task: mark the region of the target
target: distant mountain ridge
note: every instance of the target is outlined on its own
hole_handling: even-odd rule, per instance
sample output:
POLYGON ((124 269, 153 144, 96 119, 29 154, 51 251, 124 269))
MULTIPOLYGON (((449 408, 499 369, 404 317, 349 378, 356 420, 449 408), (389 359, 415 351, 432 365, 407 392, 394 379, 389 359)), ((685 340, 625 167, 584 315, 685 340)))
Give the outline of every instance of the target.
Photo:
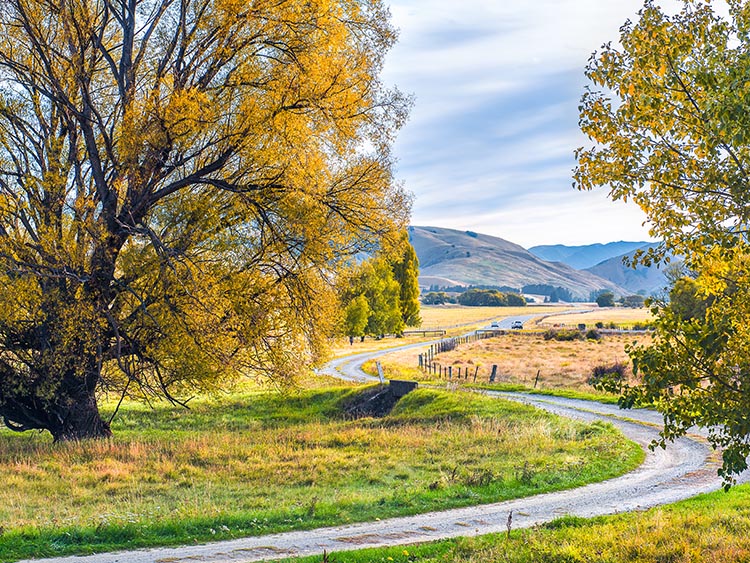
POLYGON ((529 248, 529 252, 544 260, 562 262, 579 270, 588 269, 613 258, 629 255, 641 248, 650 246, 653 244, 645 241, 637 242, 618 241, 604 244, 596 244, 576 246, 556 245, 542 245, 529 248))
POLYGON ((434 286, 475 285, 502 286, 520 288, 527 285, 542 284, 566 288, 577 298, 585 300, 589 299, 591 292, 608 289, 619 295, 629 295, 629 290, 590 272, 578 270, 561 262, 550 262, 539 258, 522 247, 507 240, 470 231, 464 231, 435 227, 411 226, 409 230, 410 240, 416 251, 420 264, 420 284, 424 287, 434 286))
POLYGON ((629 265, 628 259, 632 259, 636 251, 641 250, 645 251, 658 243, 620 241, 611 243, 576 246, 556 245, 536 246, 529 249, 530 252, 543 259, 560 261, 578 269, 584 270, 606 279, 626 289, 631 293, 642 293, 649 295, 659 293, 667 286, 667 280, 663 268, 656 266, 647 267, 640 265, 635 268, 629 265))
POLYGON ((617 256, 601 262, 585 270, 611 281, 629 290, 633 293, 644 293, 648 295, 658 294, 665 290, 668 284, 663 266, 652 266, 648 267, 640 265, 634 268, 626 264, 625 259, 632 259, 637 249, 645 250, 655 245, 647 244, 622 256, 617 256))

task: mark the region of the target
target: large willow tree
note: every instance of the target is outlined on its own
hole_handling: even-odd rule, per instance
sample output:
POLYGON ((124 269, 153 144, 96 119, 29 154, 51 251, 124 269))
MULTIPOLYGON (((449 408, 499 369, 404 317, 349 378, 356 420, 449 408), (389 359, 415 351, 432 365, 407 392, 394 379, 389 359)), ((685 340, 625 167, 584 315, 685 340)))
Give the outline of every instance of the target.
POLYGON ((378 0, 3 0, 0 4, 0 416, 12 430, 45 429, 58 441, 110 435, 109 423, 99 415, 97 396, 163 397, 182 403, 192 389, 213 387, 242 372, 285 378, 320 355, 322 337, 330 327, 329 294, 339 261, 373 245, 405 227, 409 201, 392 181, 388 146, 405 115, 406 102, 397 92, 384 89, 378 78, 385 53, 395 39, 385 9, 378 0))

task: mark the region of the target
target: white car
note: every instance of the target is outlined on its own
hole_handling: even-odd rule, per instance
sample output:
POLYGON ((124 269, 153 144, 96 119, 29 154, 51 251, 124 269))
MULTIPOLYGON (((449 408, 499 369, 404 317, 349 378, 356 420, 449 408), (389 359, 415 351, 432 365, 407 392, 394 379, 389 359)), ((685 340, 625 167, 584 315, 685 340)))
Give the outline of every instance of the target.
POLYGON ((511 325, 511 329, 523 329, 523 325, 522 321, 518 320, 514 320, 511 325))

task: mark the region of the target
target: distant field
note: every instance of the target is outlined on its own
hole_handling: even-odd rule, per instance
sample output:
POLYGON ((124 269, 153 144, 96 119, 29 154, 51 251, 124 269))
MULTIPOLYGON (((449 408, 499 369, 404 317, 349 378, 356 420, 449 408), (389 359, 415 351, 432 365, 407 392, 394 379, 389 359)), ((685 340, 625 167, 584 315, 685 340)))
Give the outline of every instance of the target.
MULTIPOLYGON (((625 351, 625 345, 637 341, 645 343, 650 340, 649 334, 633 335, 606 335, 600 341, 580 340, 565 342, 544 339, 541 334, 511 333, 460 346, 454 351, 438 354, 433 361, 446 369, 450 366, 453 375, 460 369, 465 375, 467 368, 472 377, 478 365, 478 382, 487 382, 492 365, 498 365, 497 382, 533 386, 539 372, 538 387, 561 389, 591 390, 587 380, 595 366, 623 362, 629 365, 629 359, 625 351)), ((418 370, 418 356, 427 349, 417 349, 392 353, 380 358, 387 377, 429 379, 433 377, 418 370)), ((374 368, 366 366, 368 372, 374 368)))
POLYGON ((420 389, 405 397, 388 417, 351 420, 342 406, 360 392, 347 387, 283 395, 275 393, 235 395, 212 401, 196 401, 190 410, 162 406, 154 410, 127 404, 113 427, 113 440, 53 445, 47 435, 0 432, 0 562, 23 558, 223 539, 294 529, 304 529, 489 502, 575 486, 620 474, 641 462, 643 452, 606 424, 587 425, 536 411, 530 407, 475 395, 420 389))
POLYGON ((462 324, 472 324, 510 316, 523 315, 542 315, 574 308, 570 306, 563 305, 559 306, 553 305, 532 305, 525 307, 467 307, 456 305, 442 305, 440 306, 422 306, 421 313, 423 321, 422 328, 443 328, 452 327, 462 324))
POLYGON ((372 337, 368 337, 362 342, 356 337, 351 345, 348 338, 338 338, 332 341, 331 346, 331 353, 333 358, 337 358, 350 355, 355 354, 385 350, 399 346, 434 340, 441 336, 424 336, 420 335, 414 336, 406 336, 402 338, 398 338, 389 334, 386 338, 378 339, 372 337))
POLYGON ((579 324, 585 324, 589 327, 594 327, 597 322, 601 322, 605 324, 614 323, 619 327, 628 328, 632 326, 636 323, 645 323, 654 319, 648 308, 620 308, 622 307, 598 309, 595 305, 592 311, 585 313, 579 313, 562 316, 555 316, 549 317, 541 321, 540 326, 550 327, 555 325, 566 326, 576 326, 579 324))
MULTIPOLYGON (((587 392, 593 392, 587 381, 594 367, 619 362, 631 365, 624 346, 637 342, 647 345, 651 338, 648 333, 605 335, 599 341, 583 340, 564 342, 543 339, 542 330, 534 334, 534 329, 546 329, 558 326, 576 327, 581 323, 593 328, 596 322, 632 327, 634 323, 646 322, 651 319, 649 309, 609 308, 599 309, 594 305, 589 313, 569 313, 570 308, 555 306, 525 307, 522 312, 538 311, 544 318, 537 322, 526 323, 526 330, 515 332, 460 346, 456 350, 437 355, 433 361, 444 369, 443 380, 449 366, 455 382, 455 374, 460 370, 465 383, 467 370, 470 375, 468 383, 473 383, 473 374, 477 372, 477 383, 487 383, 493 364, 497 366, 497 383, 515 384, 544 389, 565 389, 587 392)), ((434 380, 435 376, 418 369, 419 354, 427 351, 427 347, 391 353, 380 358, 386 377, 422 380, 434 380)), ((374 361, 365 365, 365 371, 375 374, 374 361)))
MULTIPOLYGON (((552 305, 520 307, 466 307, 458 305, 424 306, 420 307, 423 321, 421 327, 407 327, 406 331, 433 330, 446 330, 446 336, 454 336, 487 325, 493 320, 509 316, 524 315, 543 315, 570 309, 566 306, 556 306, 552 305)), ((434 335, 409 335, 402 338, 396 338, 389 336, 379 340, 371 337, 366 337, 363 343, 356 339, 352 345, 347 338, 338 338, 332 342, 332 353, 334 358, 358 353, 382 350, 398 346, 436 339, 441 337, 434 335)))

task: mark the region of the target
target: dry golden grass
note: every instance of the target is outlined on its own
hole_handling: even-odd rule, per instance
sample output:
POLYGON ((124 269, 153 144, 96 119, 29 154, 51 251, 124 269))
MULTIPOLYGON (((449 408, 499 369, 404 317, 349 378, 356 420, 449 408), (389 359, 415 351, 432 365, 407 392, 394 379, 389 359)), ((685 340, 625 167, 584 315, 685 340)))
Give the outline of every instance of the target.
MULTIPOLYGON (((493 365, 498 365, 498 382, 533 385, 539 372, 538 387, 590 390, 587 380, 596 365, 610 365, 616 362, 630 363, 625 350, 626 344, 636 341, 647 343, 651 337, 647 334, 629 335, 606 335, 600 341, 584 340, 565 342, 544 339, 541 334, 512 333, 460 346, 454 351, 436 355, 434 362, 446 369, 450 365, 454 379, 459 368, 464 375, 468 367, 471 381, 477 366, 479 367, 477 382, 487 382, 493 365)), ((415 349, 391 353, 380 359, 387 377, 429 379, 433 377, 418 370, 418 356, 427 349, 415 349)))
POLYGON ((539 325, 545 327, 550 327, 555 325, 566 326, 576 326, 579 324, 585 324, 590 327, 594 327, 597 322, 601 322, 605 324, 614 323, 619 326, 629 327, 636 323, 645 323, 653 320, 653 316, 648 308, 610 308, 598 309, 595 305, 592 311, 584 313, 567 314, 563 316, 550 316, 540 321, 539 325))
MULTIPOLYGON (((446 330, 445 337, 455 336, 477 328, 488 325, 491 321, 505 317, 523 315, 539 315, 540 318, 547 314, 562 312, 573 308, 567 305, 532 305, 525 307, 469 307, 457 305, 423 306, 421 307, 422 325, 417 328, 407 328, 407 333, 412 330, 446 330)), ((336 338, 331 343, 332 357, 336 358, 360 353, 377 351, 414 343, 431 341, 441 337, 437 335, 412 335, 408 335, 400 339, 389 335, 379 340, 369 337, 365 338, 364 343, 355 338, 354 344, 350 344, 348 338, 336 338)))
POLYGON ((441 337, 439 336, 406 336, 402 338, 398 338, 391 336, 387 336, 379 340, 374 338, 368 337, 361 343, 359 339, 355 339, 352 345, 347 338, 337 338, 331 342, 331 349, 332 357, 337 358, 361 353, 378 351, 393 348, 404 345, 431 341, 441 337))
POLYGON ((444 329, 474 325, 482 325, 492 320, 509 316, 524 315, 544 315, 573 308, 565 305, 532 305, 525 307, 468 307, 457 305, 442 305, 440 306, 421 306, 422 329, 440 328, 444 329))

